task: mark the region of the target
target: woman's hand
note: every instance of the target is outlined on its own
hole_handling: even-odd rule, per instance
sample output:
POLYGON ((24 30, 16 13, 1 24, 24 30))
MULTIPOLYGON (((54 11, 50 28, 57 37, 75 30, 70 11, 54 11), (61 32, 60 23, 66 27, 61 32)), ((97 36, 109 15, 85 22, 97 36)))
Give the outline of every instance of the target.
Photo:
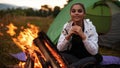
POLYGON ((73 25, 75 26, 72 26, 72 28, 70 32, 73 34, 79 35, 84 41, 86 38, 85 34, 83 33, 85 32, 83 32, 81 27, 77 25, 73 25))
POLYGON ((83 32, 81 27, 77 25, 71 27, 73 28, 71 29, 73 33, 77 35, 81 35, 83 32))
POLYGON ((72 26, 72 27, 68 33, 68 36, 67 34, 66 38, 68 41, 73 34, 79 35, 82 39, 83 40, 87 39, 86 38, 85 34, 83 33, 85 32, 83 32, 81 27, 77 25, 76 25, 72 26))

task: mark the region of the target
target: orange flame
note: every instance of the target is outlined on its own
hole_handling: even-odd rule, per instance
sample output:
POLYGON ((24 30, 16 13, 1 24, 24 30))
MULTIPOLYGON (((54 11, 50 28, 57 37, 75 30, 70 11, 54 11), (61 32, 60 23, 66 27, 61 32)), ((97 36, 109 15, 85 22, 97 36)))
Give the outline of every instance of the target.
MULTIPOLYGON (((33 59, 35 64, 34 67, 35 68, 42 68, 42 65, 41 65, 37 56, 35 52, 34 53, 35 50, 39 52, 40 52, 38 48, 33 44, 33 40, 37 37, 38 33, 39 32, 38 27, 34 26, 36 25, 27 24, 29 28, 25 29, 23 30, 25 31, 20 32, 19 36, 17 38, 13 38, 13 40, 23 51, 23 52, 27 53, 25 52, 29 53, 31 58, 34 57, 33 59)), ((22 66, 25 64, 23 63, 19 64, 22 66)), ((22 26, 22 28, 23 28, 23 27, 22 26)))
POLYGON ((14 30, 16 30, 18 28, 11 23, 7 26, 8 30, 7 33, 11 35, 12 36, 16 34, 14 30))
POLYGON ((25 31, 20 32, 19 36, 17 38, 13 38, 13 40, 17 45, 23 49, 23 51, 24 51, 26 47, 32 47, 34 38, 38 37, 37 36, 38 31, 39 33, 38 27, 37 27, 33 25, 28 24, 29 27, 31 27, 23 30, 25 31))
MULTIPOLYGON (((16 38, 12 38, 16 45, 22 49, 22 51, 26 53, 26 54, 30 54, 30 57, 33 58, 34 62, 34 68, 42 68, 42 67, 41 63, 40 63, 38 58, 35 52, 33 51, 36 51, 40 53, 39 49, 33 44, 33 40, 38 36, 39 28, 36 26, 31 24, 27 24, 27 25, 29 28, 24 29, 23 25, 21 28, 23 31, 20 32, 18 37, 16 38)), ((8 33, 12 36, 14 36, 16 34, 14 30, 18 28, 11 23, 7 26, 9 30, 6 32, 8 33)), ((21 68, 24 68, 25 64, 25 62, 20 62, 19 65, 21 68)), ((26 57, 27 59, 27 56, 26 57)))
MULTIPOLYGON (((21 48, 24 53, 25 51, 25 53, 30 55, 30 59, 31 57, 33 61, 34 59, 34 68, 43 68, 41 63, 40 62, 38 57, 36 53, 34 52, 37 51, 45 61, 47 61, 45 57, 39 49, 39 48, 34 45, 33 40, 38 37, 39 28, 36 26, 31 24, 27 24, 27 25, 29 28, 24 29, 23 25, 21 28, 23 31, 20 32, 18 37, 16 38, 12 38, 16 45, 21 48)), ((52 49, 46 41, 44 41, 46 46, 52 54, 56 59, 60 65, 61 68, 66 68, 65 64, 64 63, 64 62, 60 56, 61 55, 56 54, 58 53, 52 49)), ((18 28, 11 23, 9 26, 7 26, 9 29, 10 30, 6 32, 8 33, 12 36, 16 34, 14 31, 14 30, 18 28)), ((20 68, 24 68, 25 64, 25 62, 20 62, 19 64, 20 68)), ((27 55, 26 58, 28 58, 27 55)), ((50 65, 49 68, 51 68, 50 65)))

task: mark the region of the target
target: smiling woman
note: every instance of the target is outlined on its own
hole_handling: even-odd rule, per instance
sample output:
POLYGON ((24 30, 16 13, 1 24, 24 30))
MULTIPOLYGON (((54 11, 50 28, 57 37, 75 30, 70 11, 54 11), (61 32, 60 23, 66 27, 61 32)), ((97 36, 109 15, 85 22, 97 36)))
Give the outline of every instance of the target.
POLYGON ((41 5, 46 5, 46 4, 50 6, 52 8, 54 8, 56 6, 60 6, 60 8, 63 8, 66 3, 67 5, 67 1, 69 0, 0 0, 0 3, 4 3, 11 4, 19 6, 24 6, 33 8, 38 9, 42 8, 41 7, 41 5))

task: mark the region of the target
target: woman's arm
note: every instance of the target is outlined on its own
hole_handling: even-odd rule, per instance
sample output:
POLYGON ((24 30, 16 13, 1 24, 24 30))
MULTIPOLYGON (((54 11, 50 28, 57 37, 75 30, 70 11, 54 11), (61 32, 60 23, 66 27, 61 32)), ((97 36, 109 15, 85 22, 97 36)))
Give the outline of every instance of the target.
POLYGON ((70 36, 68 39, 68 33, 66 29, 67 24, 65 24, 62 31, 57 44, 57 48, 59 51, 63 51, 68 49, 68 46, 70 45, 69 38, 70 40, 70 36))
POLYGON ((97 34, 94 24, 93 26, 91 22, 90 26, 90 30, 86 33, 85 32, 86 37, 85 41, 84 39, 83 42, 87 50, 90 54, 94 55, 98 53, 98 34, 97 34))

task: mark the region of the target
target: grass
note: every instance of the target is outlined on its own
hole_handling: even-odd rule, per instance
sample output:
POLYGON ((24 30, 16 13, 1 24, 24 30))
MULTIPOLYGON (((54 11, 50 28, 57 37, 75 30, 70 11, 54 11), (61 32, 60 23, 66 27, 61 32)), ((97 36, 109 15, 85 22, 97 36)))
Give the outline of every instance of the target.
MULTIPOLYGON (((3 65, 12 65, 18 63, 19 61, 11 56, 10 55, 9 53, 17 53, 21 51, 21 49, 16 46, 16 45, 12 40, 10 35, 5 32, 9 29, 5 27, 7 26, 7 25, 12 22, 15 26, 17 26, 19 30, 15 31, 17 32, 17 36, 21 30, 20 29, 21 26, 27 27, 27 23, 30 23, 35 25, 41 28, 39 29, 42 30, 45 32, 47 32, 48 28, 49 28, 51 23, 53 22, 54 18, 50 16, 45 18, 46 17, 29 17, 19 16, 17 17, 5 17, 0 20, 0 67, 3 65)), ((120 58, 120 56, 119 52, 108 48, 102 47, 100 47, 100 53, 103 55, 110 55, 119 56, 120 58)))

